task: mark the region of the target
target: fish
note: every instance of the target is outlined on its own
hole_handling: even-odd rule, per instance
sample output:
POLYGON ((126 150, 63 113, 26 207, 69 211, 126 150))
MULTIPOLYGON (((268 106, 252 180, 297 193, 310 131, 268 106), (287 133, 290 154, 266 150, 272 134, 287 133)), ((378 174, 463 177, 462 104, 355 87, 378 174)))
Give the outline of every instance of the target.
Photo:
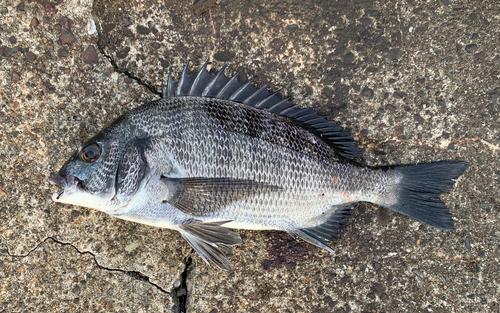
POLYGON ((232 247, 243 243, 237 229, 278 230, 334 253, 329 244, 343 232, 348 219, 360 202, 369 202, 442 230, 454 229, 451 213, 439 196, 453 186, 470 164, 464 161, 451 160, 405 165, 369 166, 357 161, 361 153, 353 138, 341 125, 310 108, 303 108, 269 90, 269 83, 258 88, 253 85, 254 78, 242 83, 238 78, 243 69, 229 77, 224 74, 226 66, 212 74, 207 69, 208 61, 194 74, 188 74, 189 60, 185 65, 178 81, 174 81, 171 68, 160 99, 137 106, 124 114, 79 147, 49 181, 63 188, 51 196, 54 202, 92 208, 125 220, 178 231, 205 262, 226 271, 231 271, 230 255, 232 247))

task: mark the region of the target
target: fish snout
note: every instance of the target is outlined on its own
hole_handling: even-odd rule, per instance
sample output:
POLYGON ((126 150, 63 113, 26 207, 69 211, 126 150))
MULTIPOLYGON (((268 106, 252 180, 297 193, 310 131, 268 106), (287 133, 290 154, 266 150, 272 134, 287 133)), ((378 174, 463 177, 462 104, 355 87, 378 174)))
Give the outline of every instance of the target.
POLYGON ((63 188, 57 192, 52 195, 51 199, 55 202, 60 202, 59 199, 62 194, 71 190, 75 188, 80 180, 77 177, 69 175, 65 175, 57 173, 58 174, 55 174, 51 175, 49 179, 50 183, 54 184, 63 188))
POLYGON ((65 175, 57 173, 50 176, 49 180, 50 182, 51 183, 64 188, 68 187, 73 186, 80 181, 77 177, 69 175, 65 175))

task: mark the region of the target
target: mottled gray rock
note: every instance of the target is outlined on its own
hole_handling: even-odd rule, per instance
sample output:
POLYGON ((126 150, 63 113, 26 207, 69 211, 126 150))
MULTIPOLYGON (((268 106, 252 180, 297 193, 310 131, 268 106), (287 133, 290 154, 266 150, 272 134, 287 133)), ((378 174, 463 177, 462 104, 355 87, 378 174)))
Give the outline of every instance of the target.
POLYGON ((13 312, 17 311, 28 312, 69 312, 74 311, 97 312, 113 311, 142 312, 159 312, 170 305, 170 294, 152 285, 148 282, 137 278, 131 273, 123 272, 119 270, 102 268, 95 261, 93 255, 86 253, 81 253, 71 246, 48 239, 43 242, 27 255, 17 257, 0 254, 2 265, 0 276, 3 285, 0 307, 3 312, 13 312))

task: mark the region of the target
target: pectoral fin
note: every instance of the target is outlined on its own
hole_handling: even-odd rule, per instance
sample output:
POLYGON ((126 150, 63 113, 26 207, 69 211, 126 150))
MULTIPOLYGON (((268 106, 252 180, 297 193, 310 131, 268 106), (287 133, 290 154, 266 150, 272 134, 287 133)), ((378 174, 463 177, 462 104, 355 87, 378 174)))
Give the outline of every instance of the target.
POLYGON ((231 221, 228 221, 204 223, 199 221, 195 221, 193 222, 179 225, 181 234, 207 264, 212 263, 221 269, 230 272, 231 270, 231 263, 226 255, 231 253, 231 246, 242 244, 241 238, 238 232, 232 229, 220 226, 231 221))
POLYGON ((173 178, 163 177, 162 182, 167 186, 168 192, 164 200, 183 212, 196 216, 202 216, 208 213, 217 211, 221 208, 231 203, 247 197, 262 193, 278 192, 283 188, 252 180, 247 180, 227 178, 205 178, 201 177, 185 178, 173 178))

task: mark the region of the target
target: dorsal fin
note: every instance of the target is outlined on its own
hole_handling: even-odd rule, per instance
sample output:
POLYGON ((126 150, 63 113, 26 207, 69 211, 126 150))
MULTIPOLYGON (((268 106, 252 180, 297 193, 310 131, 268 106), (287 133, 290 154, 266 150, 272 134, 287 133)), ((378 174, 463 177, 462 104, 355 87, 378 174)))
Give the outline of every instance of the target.
POLYGON ((298 105, 290 102, 288 98, 284 99, 278 96, 277 92, 271 93, 268 89, 269 83, 259 88, 252 86, 253 78, 246 83, 238 82, 238 76, 244 69, 240 69, 233 77, 228 77, 224 74, 225 66, 216 74, 212 74, 207 71, 208 60, 202 67, 196 75, 189 75, 187 71, 189 64, 189 60, 184 67, 179 81, 175 82, 172 79, 172 70, 170 69, 166 87, 162 85, 162 94, 164 98, 187 96, 209 97, 243 103, 249 106, 268 111, 291 119, 303 127, 311 131, 329 145, 341 156, 348 159, 353 159, 361 156, 361 151, 356 147, 353 139, 350 134, 346 131, 336 122, 328 120, 323 116, 318 115, 318 112, 310 108, 303 109, 297 108, 298 105))

